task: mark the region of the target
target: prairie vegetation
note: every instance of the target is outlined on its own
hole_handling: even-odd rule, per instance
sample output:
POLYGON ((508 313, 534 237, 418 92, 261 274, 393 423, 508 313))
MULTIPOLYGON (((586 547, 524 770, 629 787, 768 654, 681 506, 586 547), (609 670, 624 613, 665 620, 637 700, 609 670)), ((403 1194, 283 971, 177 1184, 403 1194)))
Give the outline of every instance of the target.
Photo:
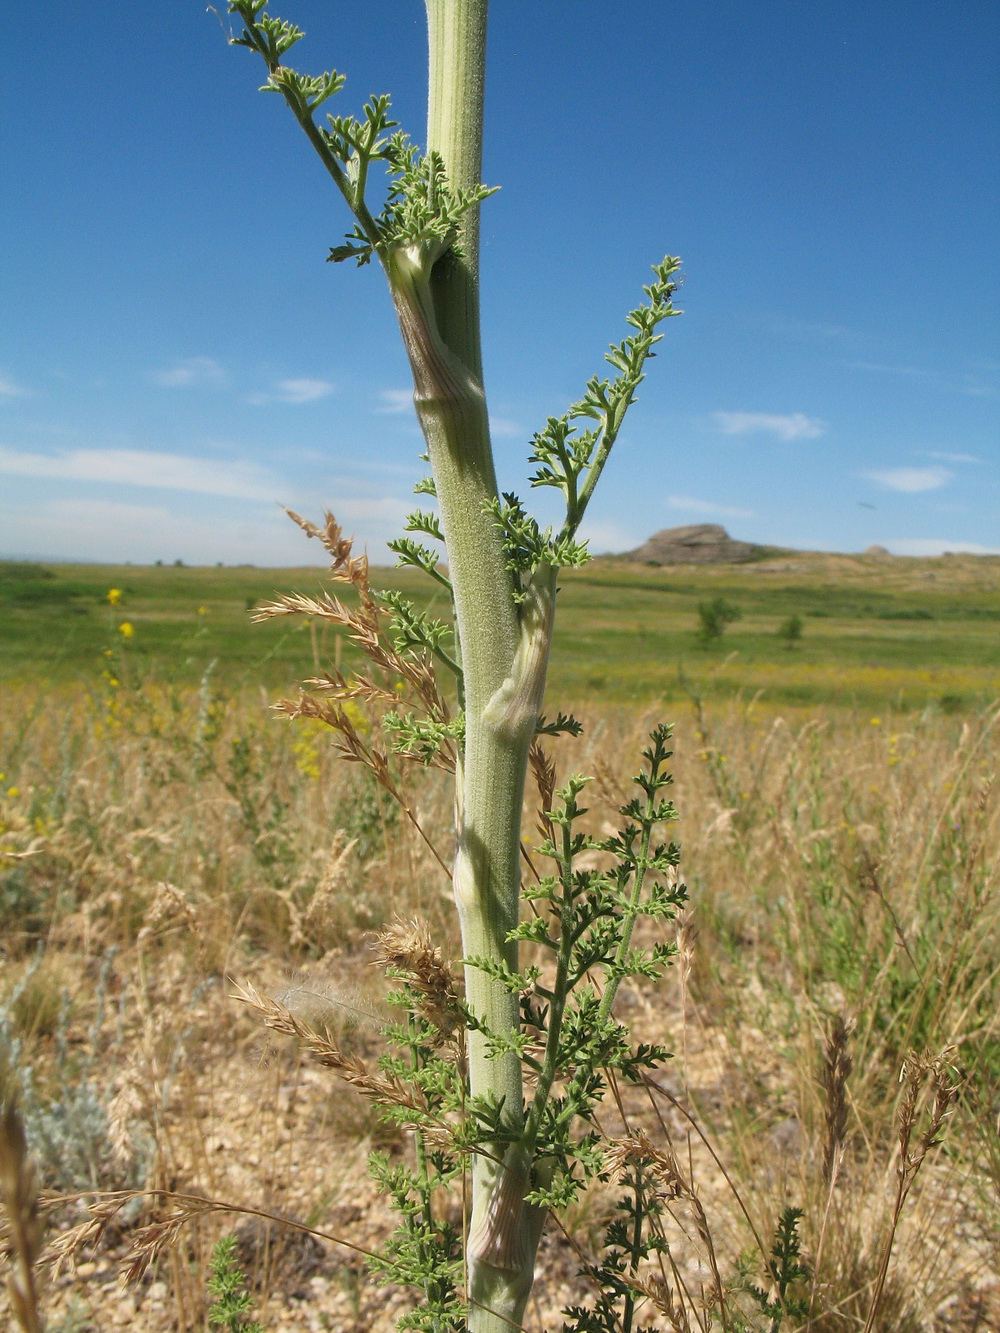
MULTIPOLYGON (((642 1130, 659 1158, 669 1264, 694 1313, 673 1316, 651 1270, 640 1318, 648 1328, 706 1328, 699 1295, 722 1283, 730 1328, 896 1333, 998 1326, 1000 991, 996 565, 987 561, 894 562, 878 571, 806 556, 795 566, 663 572, 605 563, 565 576, 552 699, 577 706, 585 734, 552 745, 559 778, 589 770, 587 825, 600 834, 625 798, 632 761, 654 722, 676 721, 675 798, 690 906, 671 929, 680 952, 664 983, 623 985, 617 1007, 636 1040, 664 1043, 676 1056, 652 1085, 622 1086, 601 1111, 604 1131, 642 1130), (743 610, 717 649, 698 648, 696 603, 719 595, 743 610), (792 654, 774 631, 793 613, 806 627, 792 654), (784 1218, 783 1258, 766 1264, 784 1218)), ((362 1258, 392 1230, 386 1201, 366 1177, 370 1154, 407 1161, 410 1133, 379 1122, 369 1098, 292 1043, 268 1036, 233 994, 248 983, 350 1060, 373 1069, 387 1019, 386 986, 371 945, 394 922, 426 921, 447 962, 461 957, 448 885, 450 793, 443 773, 394 769, 410 819, 361 765, 342 763, 319 724, 276 720, 267 704, 335 645, 305 631, 246 627, 246 607, 282 586, 315 586, 317 572, 58 568, 53 578, 7 573, 52 590, 5 606, 5 704, 0 732, 1 1022, 23 1087, 23 1114, 45 1188, 50 1243, 72 1250, 76 1269, 41 1270, 42 1308, 53 1333, 206 1328, 211 1246, 228 1231, 265 1329, 387 1329, 415 1297, 366 1278, 362 1258), (93 1190, 142 1190, 117 1211, 87 1212, 93 1190), (319 1235, 274 1224, 260 1213, 289 1219, 319 1235), (117 1287, 123 1259, 134 1281, 117 1287)), ((581 1300, 614 1203, 612 1187, 593 1187, 547 1232, 526 1328, 558 1330, 563 1306, 581 1300)), ((461 1224, 461 1182, 450 1205, 461 1224)))
MULTIPOLYGON (((551 699, 595 699, 642 703, 684 701, 689 680, 713 700, 763 692, 764 702, 807 706, 827 704, 908 711, 934 705, 958 710, 985 706, 1000 688, 1000 558, 962 556, 893 560, 802 552, 737 566, 653 568, 606 559, 562 572, 549 690, 551 699), (703 644, 698 606, 719 599, 741 613, 720 638, 703 644), (793 655, 778 632, 795 615, 802 623, 793 655)), ((261 685, 287 691, 319 665, 342 653, 344 669, 360 661, 353 648, 306 621, 276 621, 248 630, 247 609, 284 591, 314 592, 324 579, 320 568, 284 569, 0 564, 0 681, 32 680, 90 688, 104 651, 124 649, 131 678, 195 687, 209 661, 231 689, 261 685), (121 601, 111 607, 106 592, 120 589, 121 601), (124 622, 135 628, 128 640, 117 629, 124 622)), ((447 619, 447 600, 413 570, 379 569, 378 586, 400 589, 421 608, 447 619)))

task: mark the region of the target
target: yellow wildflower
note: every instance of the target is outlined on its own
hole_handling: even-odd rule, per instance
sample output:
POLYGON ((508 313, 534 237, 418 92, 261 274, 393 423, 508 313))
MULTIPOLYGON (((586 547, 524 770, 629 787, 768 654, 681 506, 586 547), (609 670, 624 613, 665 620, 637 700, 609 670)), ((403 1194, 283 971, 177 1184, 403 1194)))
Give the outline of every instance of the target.
POLYGON ((123 593, 121 589, 115 588, 111 588, 107 594, 107 601, 112 606, 118 605, 121 601, 123 593))
POLYGON ((328 727, 321 719, 302 719, 299 723, 298 733, 293 741, 292 748, 298 769, 306 778, 317 780, 321 777, 321 754, 328 737, 328 727))
POLYGON ((207 607, 201 604, 197 609, 197 615, 202 616, 207 615, 209 612, 207 607))
POLYGON ((125 621, 120 624, 118 628, 124 639, 130 639, 135 634, 134 626, 131 622, 125 621))
POLYGON ((343 702, 342 711, 356 731, 363 737, 368 735, 371 729, 368 717, 355 700, 348 699, 343 702))
POLYGON ((20 794, 20 789, 15 786, 11 786, 7 791, 7 797, 17 798, 20 794))
POLYGON ((870 725, 875 726, 881 726, 881 717, 872 717, 870 720, 870 725))

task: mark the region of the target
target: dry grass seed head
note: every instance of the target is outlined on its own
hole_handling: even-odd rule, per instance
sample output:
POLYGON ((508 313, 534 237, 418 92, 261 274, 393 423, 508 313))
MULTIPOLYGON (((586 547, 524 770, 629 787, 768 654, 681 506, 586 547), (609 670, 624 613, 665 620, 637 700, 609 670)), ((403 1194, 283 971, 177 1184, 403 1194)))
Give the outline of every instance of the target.
POLYGON ((651 1274, 647 1276, 629 1279, 629 1285, 650 1300, 656 1310, 666 1318, 671 1333, 691 1333, 692 1327, 688 1314, 683 1304, 676 1299, 672 1285, 663 1277, 651 1274))
POLYGON ((118 1086, 107 1107, 108 1139, 114 1158, 122 1164, 130 1162, 134 1149, 134 1128, 137 1121, 150 1118, 149 1094, 150 1090, 144 1076, 143 1067, 146 1063, 143 1052, 136 1050, 130 1056, 123 1072, 118 1081, 118 1086))
POLYGON ((449 1040, 464 1023, 459 983, 450 966, 444 962, 440 948, 434 945, 427 922, 413 920, 409 922, 398 920, 376 938, 374 964, 380 965, 405 978, 419 997, 418 1011, 436 1030, 442 1043, 449 1040))
MULTIPOLYGON (((134 1191, 119 1191, 99 1196, 95 1201, 86 1205, 87 1218, 83 1221, 52 1236, 42 1255, 41 1262, 51 1269, 53 1276, 57 1276, 66 1262, 73 1265, 81 1251, 96 1248, 124 1206, 136 1196, 134 1191)), ((53 1210, 62 1206, 70 1200, 62 1195, 47 1200, 47 1207, 53 1210)), ((77 1203, 81 1196, 71 1196, 77 1203)))
POLYGON ((939 1144, 944 1123, 953 1113, 955 1101, 963 1083, 951 1059, 955 1047, 948 1047, 936 1056, 913 1052, 904 1062, 899 1075, 903 1090, 898 1115, 900 1156, 897 1170, 905 1177, 915 1175, 928 1151, 939 1144), (926 1106, 926 1123, 915 1150, 910 1150, 914 1130, 919 1118, 921 1095, 925 1088, 929 1091, 926 1106))
POLYGON ((169 882, 161 881, 156 884, 152 898, 145 912, 143 925, 139 932, 140 938, 182 925, 187 927, 195 941, 199 943, 201 936, 198 912, 179 888, 169 882))
POLYGON ((604 1166, 612 1181, 622 1182, 632 1167, 638 1166, 646 1169, 651 1179, 657 1183, 660 1196, 666 1199, 691 1198, 691 1190, 682 1176, 672 1153, 662 1151, 655 1146, 643 1130, 635 1130, 622 1137, 611 1139, 605 1153, 604 1166))
POLYGON ((823 1164, 823 1180, 829 1186, 834 1179, 846 1138, 848 1111, 846 1093, 847 1081, 854 1066, 848 1043, 854 1024, 842 1015, 835 1015, 828 1028, 821 1074, 821 1081, 824 1097, 824 1114, 825 1126, 823 1164))
POLYGON ((310 932, 321 929, 327 917, 332 914, 333 905, 347 885, 347 870, 349 859, 357 843, 357 838, 348 840, 345 830, 337 830, 320 876, 305 913, 304 924, 310 932))
POLYGON ((281 1003, 269 996, 262 995, 248 982, 241 987, 237 986, 233 996, 255 1011, 268 1029, 297 1039, 312 1058, 325 1067, 335 1070, 349 1085, 378 1104, 395 1106, 410 1109, 423 1121, 428 1113, 426 1101, 419 1093, 394 1076, 373 1071, 358 1057, 344 1051, 326 1036, 315 1031, 300 1021, 281 1003))
POLYGON ((537 815, 536 826, 544 839, 553 840, 554 831, 550 815, 555 797, 556 775, 555 763, 537 738, 532 741, 529 751, 529 765, 539 793, 539 805, 537 815))
MULTIPOLYGON (((402 654, 383 636, 381 625, 384 612, 369 587, 367 557, 352 557, 350 540, 342 537, 341 530, 328 512, 324 531, 289 511, 290 515, 308 535, 318 537, 335 558, 329 576, 352 584, 359 598, 359 610, 354 610, 325 592, 315 597, 298 593, 287 594, 257 607, 252 617, 255 622, 286 615, 302 615, 329 620, 346 628, 350 637, 373 664, 386 673, 404 679, 415 691, 432 718, 447 721, 448 709, 438 690, 433 665, 427 654, 402 654)), ((397 702, 395 696, 359 675, 348 681, 337 671, 306 682, 340 699, 359 697, 397 702)))
POLYGON ((366 554, 356 558, 353 554, 353 539, 345 537, 342 529, 330 511, 324 511, 324 526, 321 528, 286 507, 286 514, 310 537, 319 540, 331 557, 332 563, 329 573, 332 578, 353 584, 360 594, 368 591, 368 560, 366 554))

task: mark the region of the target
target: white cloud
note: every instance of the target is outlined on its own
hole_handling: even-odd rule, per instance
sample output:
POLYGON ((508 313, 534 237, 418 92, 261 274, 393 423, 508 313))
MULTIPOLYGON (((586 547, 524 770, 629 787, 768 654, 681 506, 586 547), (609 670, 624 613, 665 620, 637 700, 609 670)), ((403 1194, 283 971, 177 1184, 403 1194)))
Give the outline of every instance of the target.
POLYGON ((363 496, 359 497, 339 497, 334 500, 331 506, 338 519, 348 526, 351 521, 362 524, 369 531, 374 523, 389 523, 393 525, 394 531, 388 534, 390 538, 398 535, 413 506, 412 501, 390 496, 363 496))
POLYGON ((163 387, 220 387, 227 381, 224 369, 213 359, 208 357, 195 357, 177 361, 171 368, 153 373, 153 381, 163 387))
POLYGON ((5 540, 14 550, 45 550, 83 560, 148 563, 181 559, 190 564, 238 563, 247 562, 274 565, 300 565, 326 563, 316 542, 308 542, 275 506, 253 507, 244 512, 220 511, 210 516, 160 505, 129 504, 100 499, 56 499, 5 522, 5 540))
POLYGON ((278 383, 278 396, 282 401, 299 404, 315 401, 327 396, 333 392, 334 387, 329 381, 307 378, 284 379, 278 383))
POLYGON ((381 406, 375 409, 378 413, 387 414, 402 414, 413 409, 413 389, 388 389, 380 392, 381 406))
POLYGON ((942 555, 947 552, 962 554, 987 555, 1000 555, 1000 548, 990 547, 971 542, 927 538, 925 539, 888 539, 882 544, 895 555, 929 557, 942 555))
POLYGON ((846 343, 857 343, 859 334, 849 327, 825 322, 800 320, 779 315, 770 314, 762 317, 759 322, 769 332, 801 341, 838 341, 846 343))
POLYGON ((938 370, 908 365, 897 365, 861 360, 845 362, 848 368, 926 382, 934 387, 957 392, 972 396, 993 397, 997 392, 996 387, 969 373, 944 373, 938 370))
POLYGON ((518 422, 509 419, 490 415, 489 421, 490 429, 493 436, 497 438, 516 438, 524 436, 525 432, 518 422))
POLYGON ((845 363, 849 368, 862 370, 874 373, 890 374, 908 378, 937 378, 939 373, 917 367, 906 365, 895 365, 863 360, 856 360, 845 363))
POLYGON ((701 500, 686 496, 672 495, 668 497, 667 503, 670 508, 689 512, 726 517, 754 517, 754 511, 720 504, 714 502, 701 500))
POLYGON ((981 463, 982 459, 974 455, 963 453, 955 453, 939 451, 923 450, 925 451, 919 451, 922 456, 948 462, 964 463, 981 463))
POLYGON ((726 435, 767 434, 784 441, 818 437, 827 430, 828 423, 816 418, 811 418, 800 412, 785 415, 762 413, 717 411, 712 415, 718 427, 726 435))
POLYGON ((19 385, 11 378, 0 371, 0 400, 27 395, 28 390, 19 385))
POLYGON ((610 552, 622 552, 635 547, 638 540, 633 532, 614 522, 591 522, 584 520, 579 533, 580 539, 586 541, 590 551, 595 554, 610 552))
POLYGON ((273 392, 259 392, 249 395, 246 401, 254 406, 269 405, 277 402, 296 404, 302 404, 316 401, 334 392, 334 385, 328 381, 308 378, 294 378, 278 381, 273 392))
POLYGON ((280 492, 280 483, 264 469, 249 461, 222 461, 149 451, 105 449, 83 449, 55 455, 21 452, 0 446, 0 474, 50 480, 80 481, 175 490, 253 500, 275 500, 280 492))
POLYGON ((868 472, 860 474, 887 489, 910 494, 920 493, 938 489, 951 480, 953 473, 940 466, 923 468, 902 467, 868 472))
MULTIPOLYGON (((328 565, 328 559, 317 542, 308 540, 276 505, 217 501, 196 502, 165 497, 162 504, 136 504, 92 497, 54 498, 3 514, 3 548, 10 552, 47 552, 50 556, 99 561, 149 563, 158 559, 169 562, 179 558, 190 564, 239 563, 251 562, 263 566, 328 565)), ((398 534, 409 505, 401 499, 384 495, 361 499, 332 498, 332 506, 359 551, 367 549, 376 563, 392 564, 392 558, 383 543, 398 534)), ((317 501, 315 513, 299 504, 300 511, 316 518, 323 505, 317 501)))

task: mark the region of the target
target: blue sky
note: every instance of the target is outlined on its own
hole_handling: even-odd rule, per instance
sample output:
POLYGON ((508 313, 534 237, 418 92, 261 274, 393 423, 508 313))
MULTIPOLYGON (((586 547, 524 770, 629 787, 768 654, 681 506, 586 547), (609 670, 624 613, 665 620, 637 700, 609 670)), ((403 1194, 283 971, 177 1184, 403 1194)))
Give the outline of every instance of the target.
MULTIPOLYGON (((663 253, 684 258, 683 319, 672 320, 593 504, 589 532, 594 550, 626 550, 668 525, 718 521, 742 539, 813 549, 859 550, 878 542, 901 554, 1000 550, 1000 352, 997 277, 1000 12, 992 1, 632 0, 628 2, 492 0, 484 179, 502 189, 484 205, 482 262, 487 380, 502 488, 525 492, 530 434, 577 396, 663 253)), ((220 19, 200 0, 67 2, 5 4, 6 70, 0 97, 0 554, 153 562, 294 564, 321 558, 280 512, 282 503, 314 516, 328 505, 379 561, 408 508, 421 465, 406 368, 380 272, 323 263, 349 219, 280 99, 257 94, 261 70, 247 51, 227 47, 220 19)), ((370 92, 392 92, 398 120, 423 139, 425 34, 421 0, 280 0, 275 9, 307 29, 294 63, 312 72, 333 66, 349 75, 339 108, 356 110, 370 92)), ((533 493, 535 511, 554 519, 549 492, 533 493)))

